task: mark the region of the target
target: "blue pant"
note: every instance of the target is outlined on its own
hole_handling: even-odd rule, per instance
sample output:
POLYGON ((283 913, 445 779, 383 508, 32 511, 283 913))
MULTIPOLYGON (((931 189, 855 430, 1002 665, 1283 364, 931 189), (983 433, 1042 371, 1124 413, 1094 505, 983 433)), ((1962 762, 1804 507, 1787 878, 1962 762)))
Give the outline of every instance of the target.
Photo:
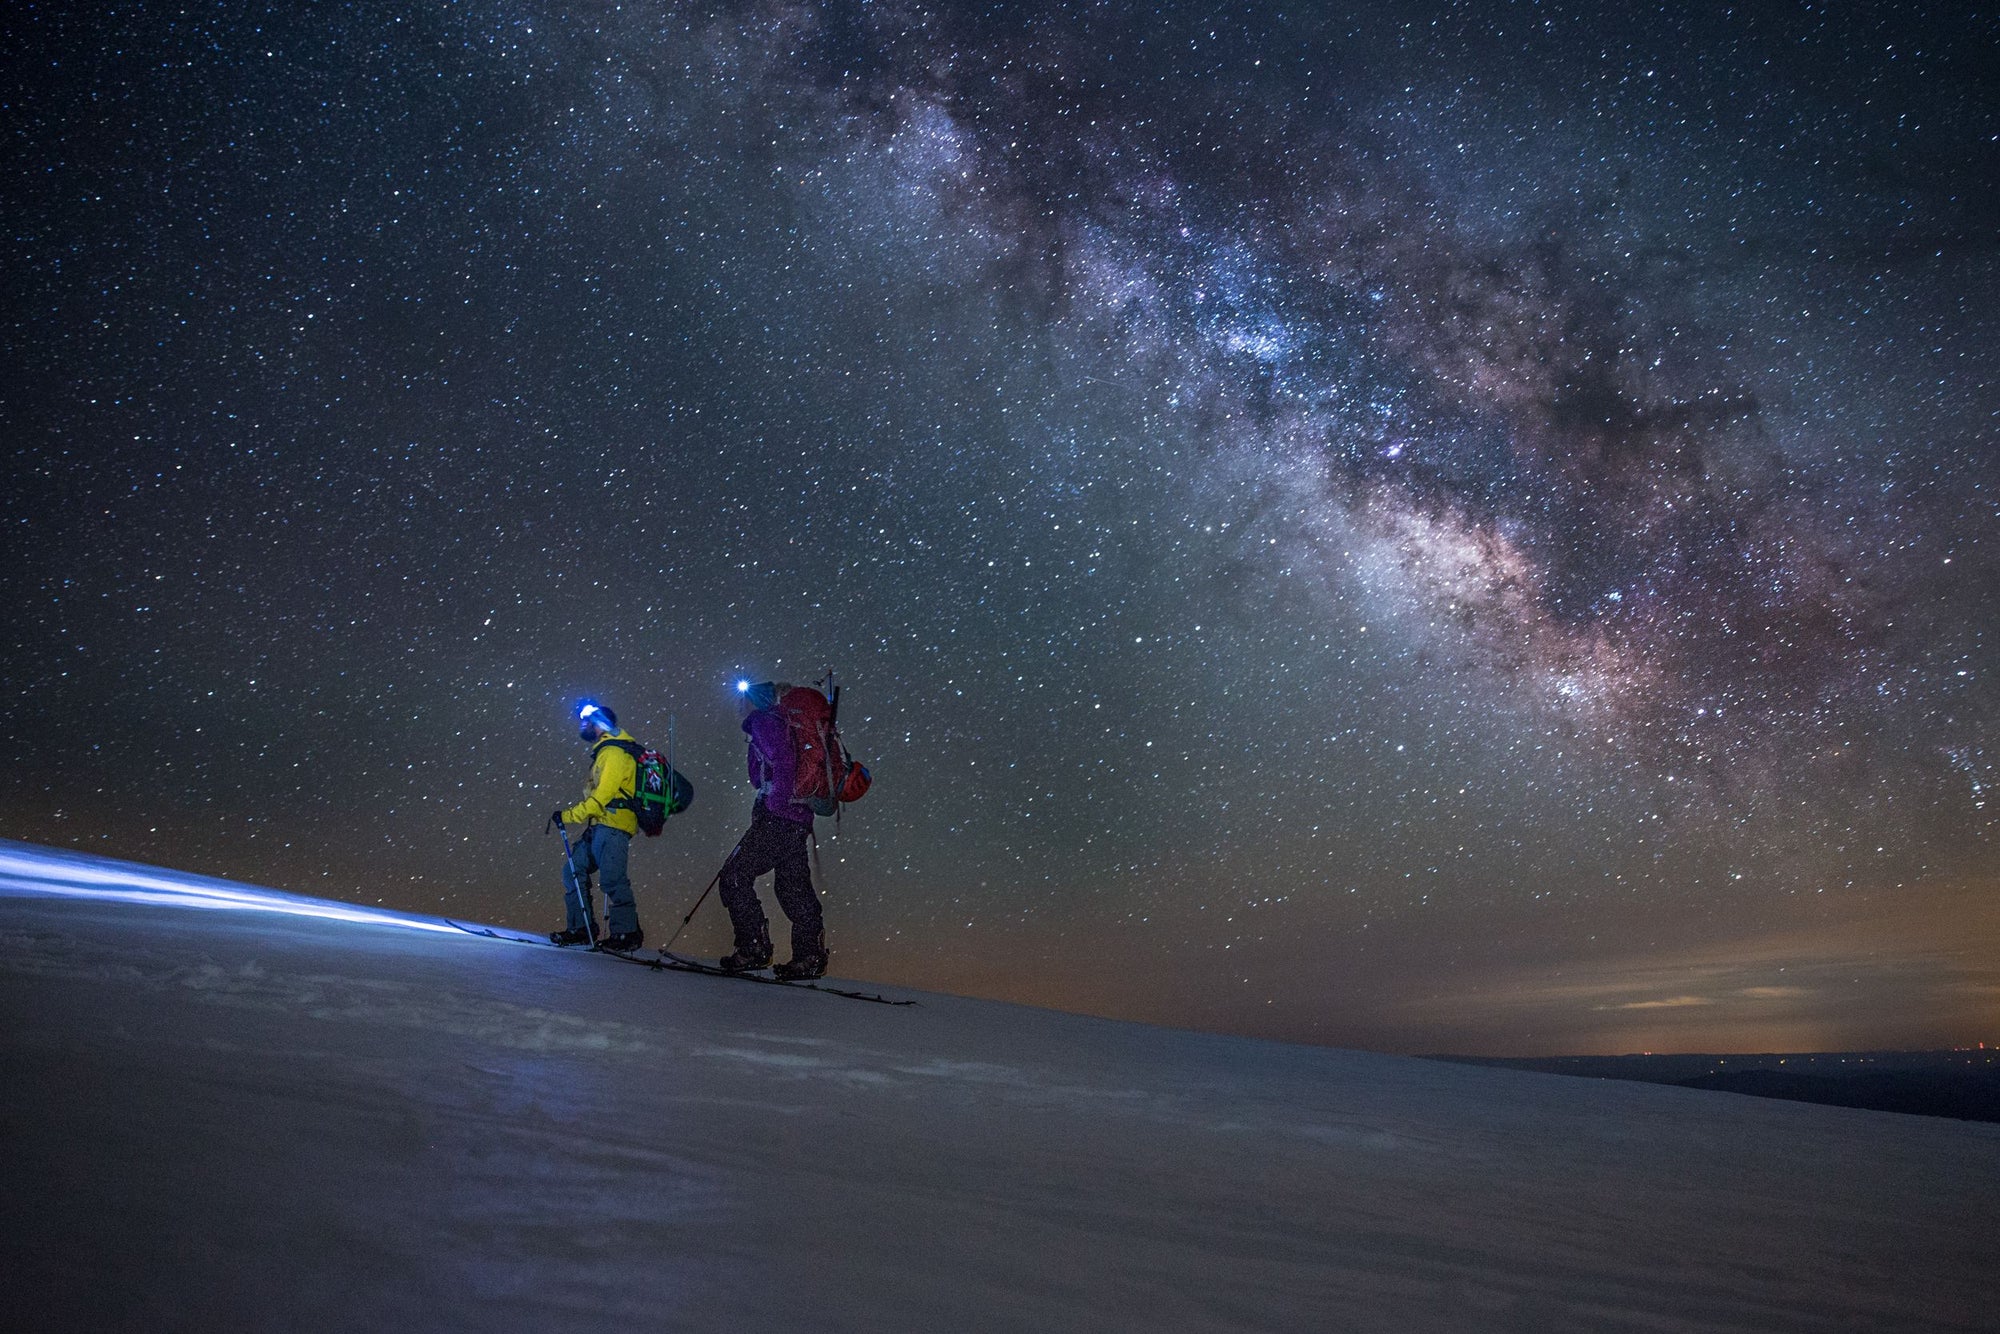
POLYGON ((568 929, 583 930, 589 917, 591 875, 596 871, 606 903, 609 932, 623 935, 640 929, 627 867, 631 835, 600 825, 592 825, 572 847, 573 865, 566 863, 563 872, 568 929))

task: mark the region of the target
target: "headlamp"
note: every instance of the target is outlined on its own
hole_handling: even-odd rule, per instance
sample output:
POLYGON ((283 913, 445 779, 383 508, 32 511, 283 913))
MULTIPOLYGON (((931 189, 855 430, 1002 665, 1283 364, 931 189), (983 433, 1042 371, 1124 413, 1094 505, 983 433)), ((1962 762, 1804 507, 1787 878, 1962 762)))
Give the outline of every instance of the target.
POLYGON ((579 702, 576 713, 579 726, 579 737, 586 741, 591 740, 594 731, 600 728, 608 732, 615 731, 615 727, 604 709, 595 701, 587 699, 579 702))

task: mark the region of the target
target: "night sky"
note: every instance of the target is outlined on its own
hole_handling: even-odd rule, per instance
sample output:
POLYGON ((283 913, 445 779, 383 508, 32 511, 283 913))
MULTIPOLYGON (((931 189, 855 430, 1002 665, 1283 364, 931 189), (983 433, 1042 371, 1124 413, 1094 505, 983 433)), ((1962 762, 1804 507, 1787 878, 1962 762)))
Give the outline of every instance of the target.
MULTIPOLYGON (((393 907, 546 930, 562 923, 549 809, 579 797, 588 769, 571 708, 591 694, 690 774, 697 804, 632 859, 647 934, 662 942, 733 844, 749 810, 731 682, 840 675, 847 738, 877 782, 821 849, 835 973, 1186 1026, 1387 1050, 1506 1054, 1939 1046, 2000 1038, 2000 690, 2000 93, 1996 15, 1884 5, 976 5, 523 3, 10 7, 6 18, 0 644, 0 834, 393 907)), ((726 919, 711 902, 682 943, 726 949, 726 919)))

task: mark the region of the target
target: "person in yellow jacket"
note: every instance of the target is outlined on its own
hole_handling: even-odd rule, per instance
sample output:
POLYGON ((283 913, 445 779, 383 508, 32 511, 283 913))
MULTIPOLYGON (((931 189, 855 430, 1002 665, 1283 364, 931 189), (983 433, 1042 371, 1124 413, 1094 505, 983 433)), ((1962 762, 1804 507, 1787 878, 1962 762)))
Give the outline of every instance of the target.
POLYGON ((579 737, 591 747, 593 765, 590 788, 582 801, 553 813, 550 821, 583 826, 583 833, 572 846, 562 871, 568 920, 564 929, 550 934, 551 942, 560 945, 600 944, 606 948, 627 951, 638 948, 644 941, 627 869, 630 841, 639 830, 635 800, 640 744, 618 725, 613 711, 590 700, 578 706, 579 737), (591 874, 598 874, 606 904, 609 934, 599 938, 592 925, 591 874))

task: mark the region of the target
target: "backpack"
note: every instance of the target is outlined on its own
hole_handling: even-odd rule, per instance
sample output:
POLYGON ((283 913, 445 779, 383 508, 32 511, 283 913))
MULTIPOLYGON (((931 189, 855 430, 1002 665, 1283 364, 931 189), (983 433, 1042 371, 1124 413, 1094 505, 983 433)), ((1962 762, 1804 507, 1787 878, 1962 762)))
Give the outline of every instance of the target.
POLYGON ((641 832, 650 837, 660 834, 668 817, 683 812, 691 805, 693 794, 692 783, 656 751, 647 748, 636 757, 637 768, 635 810, 641 832))
POLYGON ((830 698, 813 686, 796 686, 782 692, 776 706, 787 722, 797 758, 792 801, 808 806, 817 815, 837 815, 840 804, 860 800, 873 781, 866 767, 855 761, 842 742, 837 726, 838 686, 830 698))
POLYGON ((635 742, 610 741, 614 745, 633 756, 636 764, 635 791, 631 806, 635 813, 641 834, 650 837, 659 836, 669 816, 681 813, 691 805, 693 794, 692 784, 684 775, 670 765, 660 753, 635 742))

